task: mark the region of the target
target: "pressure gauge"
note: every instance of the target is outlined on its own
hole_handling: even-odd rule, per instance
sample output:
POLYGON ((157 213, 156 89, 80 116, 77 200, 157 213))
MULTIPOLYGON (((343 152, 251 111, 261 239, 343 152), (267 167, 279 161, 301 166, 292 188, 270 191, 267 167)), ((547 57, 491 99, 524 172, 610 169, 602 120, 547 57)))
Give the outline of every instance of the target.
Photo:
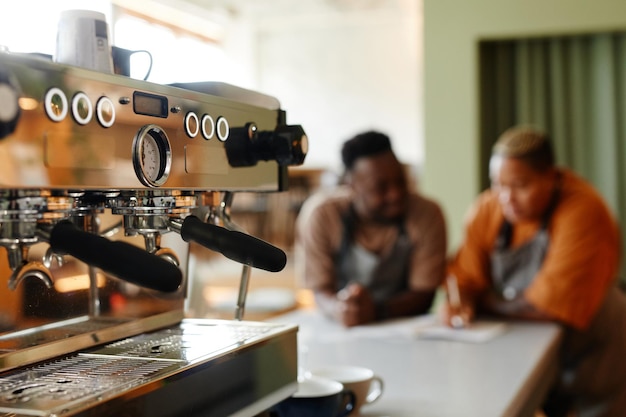
POLYGON ((170 173, 172 157, 170 143, 166 133, 158 126, 152 124, 144 126, 140 129, 134 139, 132 152, 133 158, 133 163, 136 174, 141 183, 150 187, 159 187, 165 183, 170 173))

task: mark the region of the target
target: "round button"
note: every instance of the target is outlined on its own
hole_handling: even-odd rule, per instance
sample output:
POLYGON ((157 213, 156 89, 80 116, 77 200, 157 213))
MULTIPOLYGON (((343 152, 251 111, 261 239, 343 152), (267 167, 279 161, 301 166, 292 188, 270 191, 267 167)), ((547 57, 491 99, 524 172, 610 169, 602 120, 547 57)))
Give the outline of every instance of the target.
POLYGON ((196 137, 199 131, 199 123, 198 116, 193 112, 188 112, 185 117, 185 130, 188 136, 192 138, 196 137))
POLYGON ((217 118, 217 136, 219 140, 223 142, 227 140, 230 132, 229 125, 227 119, 221 116, 217 118))
POLYGON ((91 102, 87 95, 82 92, 78 92, 80 93, 75 94, 72 100, 72 115, 77 123, 81 125, 85 125, 91 121, 93 114, 93 107, 91 102))
POLYGON ((212 138, 214 136, 215 132, 215 123, 213 119, 210 115, 206 114, 202 116, 201 124, 201 128, 203 137, 208 140, 212 138))
POLYGON ((114 124, 116 115, 114 105, 111 99, 105 96, 101 96, 96 105, 96 116, 98 121, 103 127, 108 128, 114 124))
POLYGON ((68 111, 68 101, 66 96, 64 92, 58 88, 54 87, 47 91, 44 100, 44 105, 45 111, 47 115, 52 121, 56 122, 60 122, 66 118, 68 111))

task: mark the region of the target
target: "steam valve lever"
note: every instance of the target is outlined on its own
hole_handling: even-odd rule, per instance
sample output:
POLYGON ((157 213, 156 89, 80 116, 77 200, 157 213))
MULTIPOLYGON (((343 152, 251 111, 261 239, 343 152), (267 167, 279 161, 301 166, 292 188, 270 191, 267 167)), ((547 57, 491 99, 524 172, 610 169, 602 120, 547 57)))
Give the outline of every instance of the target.
POLYGON ((49 241, 51 248, 55 253, 71 255, 84 262, 124 280, 143 287, 164 292, 174 292, 179 288, 182 282, 182 273, 180 269, 171 263, 129 243, 118 241, 112 241, 92 233, 84 232, 69 221, 62 221, 55 225, 50 232, 49 241))
POLYGON ((233 260, 242 264, 272 272, 280 272, 285 266, 287 261, 285 252, 269 243, 257 238, 238 231, 232 231, 216 225, 205 223, 196 216, 190 215, 185 218, 180 229, 181 238, 186 242, 194 241, 209 249, 216 251, 233 260))
POLYGON ((273 131, 260 131, 254 123, 248 123, 244 127, 231 129, 229 139, 225 143, 225 148, 229 164, 234 167, 245 167, 254 166, 260 161, 276 161, 280 166, 301 165, 304 161, 305 157, 308 152, 308 139, 302 127, 298 125, 280 125, 273 131))

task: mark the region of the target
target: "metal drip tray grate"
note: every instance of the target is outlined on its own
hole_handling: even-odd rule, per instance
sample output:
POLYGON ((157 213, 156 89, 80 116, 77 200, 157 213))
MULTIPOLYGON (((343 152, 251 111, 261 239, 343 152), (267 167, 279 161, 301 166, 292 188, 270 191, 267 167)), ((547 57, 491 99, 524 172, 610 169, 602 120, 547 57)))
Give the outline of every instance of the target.
POLYGON ((175 363, 155 360, 151 361, 128 358, 83 356, 79 354, 50 362, 6 375, 0 378, 0 412, 4 412, 38 416, 46 416, 61 412, 65 409, 71 409, 76 404, 96 399, 100 401, 122 391, 181 367, 181 363, 175 363))
POLYGON ((128 322, 128 319, 101 318, 94 317, 83 316, 38 327, 5 334, 0 336, 0 350, 5 351, 13 351, 27 348, 61 340, 66 340, 77 335, 81 335, 87 333, 94 333, 100 330, 120 325, 128 322))
POLYGON ((0 374, 0 415, 49 416, 68 414, 69 410, 79 409, 95 402, 103 402, 135 387, 162 379, 193 364, 212 359, 237 349, 241 346, 276 334, 281 328, 271 324, 218 321, 220 320, 185 320, 177 326, 135 336, 39 364, 0 374))
POLYGON ((235 323, 231 324, 223 322, 201 321, 195 322, 186 320, 180 326, 146 334, 139 335, 106 345, 100 349, 88 351, 90 354, 101 355, 111 355, 166 360, 194 361, 209 355, 214 355, 222 351, 234 348, 242 344, 263 336, 276 327, 269 325, 255 325, 249 324, 243 325, 235 323))
POLYGON ((169 326, 179 322, 183 317, 182 309, 170 311, 142 318, 114 318, 82 316, 41 326, 0 335, 0 370, 6 370, 61 356, 73 352, 93 347, 129 336, 169 326))

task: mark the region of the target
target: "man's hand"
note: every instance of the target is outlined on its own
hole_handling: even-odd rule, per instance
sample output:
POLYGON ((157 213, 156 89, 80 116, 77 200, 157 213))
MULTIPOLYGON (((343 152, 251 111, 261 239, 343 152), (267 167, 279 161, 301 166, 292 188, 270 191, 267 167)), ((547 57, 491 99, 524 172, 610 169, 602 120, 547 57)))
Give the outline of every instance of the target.
POLYGON ((376 316, 376 311, 374 301, 368 290, 360 284, 351 283, 337 293, 336 297, 335 314, 339 322, 349 327, 369 323, 375 320, 376 316))

